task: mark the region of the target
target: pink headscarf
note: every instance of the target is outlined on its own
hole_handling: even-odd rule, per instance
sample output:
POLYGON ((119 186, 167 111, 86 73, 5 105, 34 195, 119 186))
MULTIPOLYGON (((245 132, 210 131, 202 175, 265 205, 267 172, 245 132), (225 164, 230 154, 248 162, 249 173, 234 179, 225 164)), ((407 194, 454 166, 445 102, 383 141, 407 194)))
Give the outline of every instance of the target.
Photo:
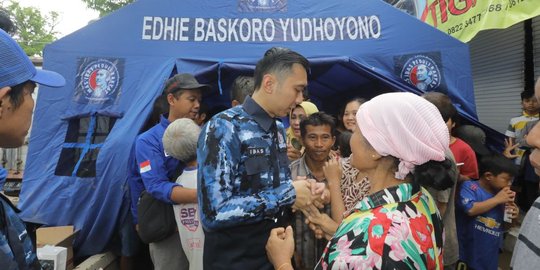
POLYGON ((361 105, 356 115, 359 128, 363 135, 375 150, 382 156, 392 155, 400 160, 398 170, 394 176, 398 179, 404 179, 409 172, 414 172, 415 165, 421 165, 431 160, 440 161, 445 160, 445 152, 448 148, 450 139, 448 129, 438 109, 428 101, 411 93, 388 93, 380 95, 361 105))

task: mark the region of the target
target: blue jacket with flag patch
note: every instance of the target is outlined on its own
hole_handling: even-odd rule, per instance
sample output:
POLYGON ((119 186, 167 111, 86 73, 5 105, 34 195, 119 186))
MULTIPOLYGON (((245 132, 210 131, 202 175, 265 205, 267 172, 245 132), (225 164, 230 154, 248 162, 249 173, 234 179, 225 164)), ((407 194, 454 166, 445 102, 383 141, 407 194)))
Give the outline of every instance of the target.
POLYGON ((129 163, 128 181, 130 186, 131 198, 131 210, 134 217, 135 224, 138 224, 137 211, 137 203, 142 191, 146 190, 155 198, 167 203, 173 204, 170 198, 173 187, 180 185, 170 178, 181 164, 178 160, 166 154, 163 147, 162 138, 166 128, 170 123, 167 118, 167 115, 161 115, 159 123, 147 131, 139 135, 136 139, 133 151, 129 163))

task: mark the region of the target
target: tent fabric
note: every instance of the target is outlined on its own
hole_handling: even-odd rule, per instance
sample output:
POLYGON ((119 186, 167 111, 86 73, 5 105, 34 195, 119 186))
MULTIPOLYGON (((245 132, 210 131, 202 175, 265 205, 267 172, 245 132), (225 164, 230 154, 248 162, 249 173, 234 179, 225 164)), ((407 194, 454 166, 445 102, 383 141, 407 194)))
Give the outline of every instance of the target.
POLYGON ((49 226, 73 224, 79 231, 74 246, 78 257, 103 252, 120 221, 127 213, 127 162, 132 143, 151 110, 153 101, 161 94, 164 82, 174 72, 194 73, 201 82, 213 85, 215 91, 205 98, 205 102, 215 105, 229 105, 229 87, 237 75, 252 75, 256 63, 271 46, 289 47, 307 57, 311 63, 308 90, 313 101, 327 112, 337 112, 336 104, 341 104, 345 98, 356 96, 371 97, 388 91, 406 91, 420 94, 426 91, 440 91, 448 94, 459 107, 460 112, 470 121, 477 122, 474 99, 468 46, 379 0, 366 0, 359 2, 340 0, 329 1, 247 0, 226 1, 216 0, 139 0, 45 47, 43 67, 60 73, 68 80, 64 88, 40 91, 36 108, 20 205, 24 220, 49 226), (82 142, 66 144, 70 119, 91 115, 114 117, 114 125, 108 135, 98 134, 84 126, 77 126, 82 142), (90 168, 95 168, 94 177, 57 176, 55 171, 63 151, 71 153, 67 157, 90 168), (67 151, 66 146, 76 147, 79 143, 89 147, 67 151), (422 81, 422 71, 428 80, 422 81), (93 145, 94 140, 104 141, 93 145))

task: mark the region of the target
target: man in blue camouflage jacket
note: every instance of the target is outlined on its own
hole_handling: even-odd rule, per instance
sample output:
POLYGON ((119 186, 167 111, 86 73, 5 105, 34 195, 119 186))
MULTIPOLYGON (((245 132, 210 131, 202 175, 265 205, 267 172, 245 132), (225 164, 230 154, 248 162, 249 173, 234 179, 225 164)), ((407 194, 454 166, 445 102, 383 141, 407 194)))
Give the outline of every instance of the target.
POLYGON ((304 208, 320 196, 311 192, 309 182, 300 180, 292 182, 286 151, 285 131, 283 125, 276 117, 285 117, 290 110, 303 101, 303 92, 307 85, 308 61, 298 53, 284 48, 272 48, 266 52, 255 68, 255 91, 251 97, 247 97, 243 104, 222 112, 211 119, 200 134, 197 154, 198 158, 198 199, 202 222, 205 230, 204 261, 204 269, 273 269, 266 256, 265 247, 266 241, 272 228, 282 227, 290 222, 290 208, 304 208))

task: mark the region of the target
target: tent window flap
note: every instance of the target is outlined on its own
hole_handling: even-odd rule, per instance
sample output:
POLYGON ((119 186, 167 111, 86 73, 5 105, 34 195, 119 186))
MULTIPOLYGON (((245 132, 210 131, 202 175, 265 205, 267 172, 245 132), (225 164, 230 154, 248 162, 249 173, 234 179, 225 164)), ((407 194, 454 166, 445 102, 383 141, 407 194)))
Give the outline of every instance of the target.
POLYGON ((93 114, 88 116, 70 118, 66 135, 65 141, 62 147, 62 151, 55 171, 55 175, 62 176, 89 177, 96 177, 96 163, 99 152, 108 135, 116 122, 116 118, 97 114, 93 114))

